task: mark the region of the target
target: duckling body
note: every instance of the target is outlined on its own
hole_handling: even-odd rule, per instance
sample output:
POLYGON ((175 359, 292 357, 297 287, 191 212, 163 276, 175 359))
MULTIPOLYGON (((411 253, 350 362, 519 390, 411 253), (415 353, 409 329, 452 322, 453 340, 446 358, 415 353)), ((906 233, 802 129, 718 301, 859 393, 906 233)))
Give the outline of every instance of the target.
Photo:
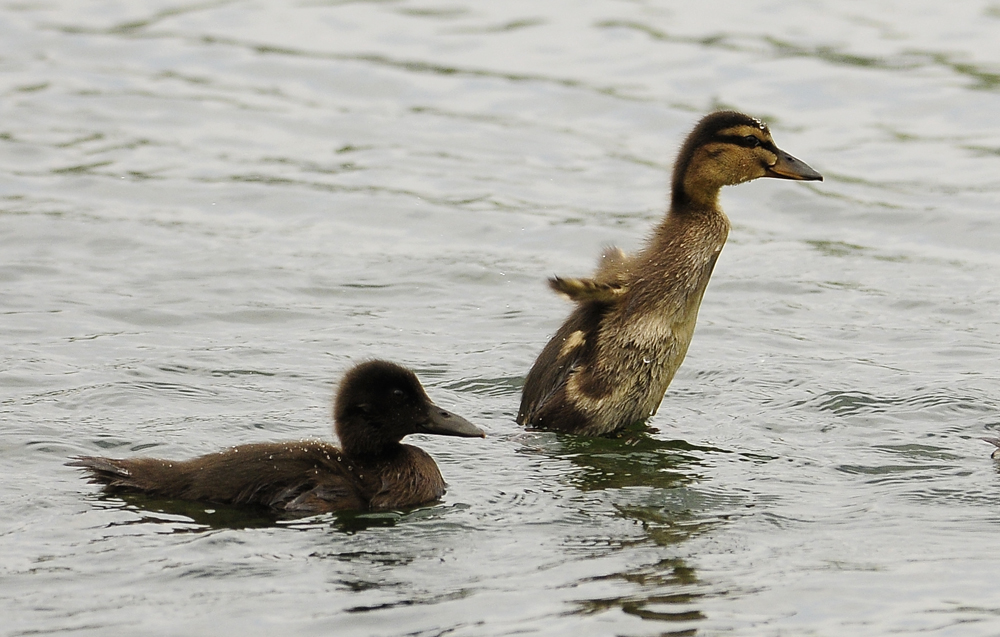
POLYGON ((342 510, 380 510, 405 508, 436 501, 444 495, 446 485, 432 457, 419 448, 399 443, 406 434, 423 433, 481 438, 486 434, 466 420, 432 404, 412 371, 384 361, 369 361, 352 368, 341 383, 335 407, 336 428, 342 447, 319 441, 248 444, 185 461, 174 461, 149 458, 120 459, 81 457, 68 464, 86 469, 92 482, 101 483, 109 490, 147 493, 159 497, 238 505, 257 505, 292 514, 311 514, 342 510))
POLYGON ((674 169, 670 210, 642 251, 631 257, 614 248, 605 252, 594 277, 587 279, 552 278, 549 285, 578 304, 574 311, 541 352, 526 379, 517 421, 523 425, 590 435, 606 434, 655 414, 665 392, 687 352, 704 292, 730 229, 729 221, 717 203, 720 187, 766 177, 821 181, 821 176, 799 160, 776 148, 765 124, 744 114, 726 111, 703 117, 682 146, 674 169))
POLYGON ((410 507, 440 499, 445 493, 445 482, 433 459, 418 447, 401 444, 389 455, 376 458, 351 458, 335 445, 318 441, 250 444, 184 461, 173 461, 150 458, 116 459, 84 456, 71 464, 88 469, 94 482, 103 483, 111 490, 137 492, 167 498, 235 505, 258 505, 284 512, 309 514, 343 510, 379 510, 410 507))

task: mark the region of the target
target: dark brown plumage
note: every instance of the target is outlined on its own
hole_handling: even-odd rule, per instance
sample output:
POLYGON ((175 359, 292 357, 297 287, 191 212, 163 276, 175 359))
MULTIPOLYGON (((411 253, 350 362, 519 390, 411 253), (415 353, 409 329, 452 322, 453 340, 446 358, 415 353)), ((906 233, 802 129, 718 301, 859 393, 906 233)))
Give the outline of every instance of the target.
POLYGON ((552 278, 551 286, 577 303, 575 310, 542 351, 525 380, 518 420, 521 425, 592 435, 608 433, 653 415, 689 347, 702 297, 731 225, 717 202, 720 188, 764 177, 804 180, 822 180, 822 176, 805 164, 776 147, 765 124, 742 113, 727 111, 710 114, 699 122, 680 148, 673 172, 670 210, 643 250, 630 258, 615 248, 605 252, 593 279, 552 278))
POLYGON ((173 461, 148 458, 116 459, 82 456, 67 464, 84 468, 94 481, 113 491, 139 492, 166 498, 240 505, 257 505, 292 514, 310 514, 341 510, 384 510, 410 507, 439 500, 445 492, 445 483, 433 459, 420 448, 399 443, 407 434, 422 433, 484 438, 484 432, 462 418, 432 404, 413 372, 386 361, 372 361, 356 365, 343 377, 334 407, 335 428, 342 447, 319 441, 248 444, 185 461, 173 461))

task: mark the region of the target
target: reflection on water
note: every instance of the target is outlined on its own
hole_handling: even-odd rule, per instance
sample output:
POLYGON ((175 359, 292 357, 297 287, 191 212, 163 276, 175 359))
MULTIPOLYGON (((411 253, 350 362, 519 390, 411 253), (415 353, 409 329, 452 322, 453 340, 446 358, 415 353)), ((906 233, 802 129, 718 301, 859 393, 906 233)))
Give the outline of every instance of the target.
MULTIPOLYGON (((578 601, 578 612, 582 614, 600 613, 612 609, 619 609, 626 614, 659 622, 693 622, 705 619, 705 615, 695 608, 701 594, 689 592, 664 592, 657 594, 635 595, 578 601)), ((632 571, 608 575, 598 578, 609 581, 620 581, 637 585, 643 590, 675 591, 682 590, 696 590, 697 580, 694 571, 681 559, 667 559, 632 571)), ((663 635, 697 635, 697 627, 659 633, 663 635)))
MULTIPOLYGON (((702 491, 697 485, 705 454, 728 453, 721 449, 694 445, 682 440, 660 440, 652 436, 657 430, 644 424, 638 424, 614 434, 594 438, 562 433, 536 432, 521 436, 522 453, 542 455, 571 463, 561 480, 581 492, 593 495, 598 492, 615 516, 633 523, 642 533, 627 541, 617 540, 619 548, 651 546, 669 549, 722 524, 738 498, 720 498, 702 491)), ((697 577, 694 569, 681 558, 660 559, 650 563, 639 563, 631 567, 587 580, 595 582, 621 582, 631 584, 629 594, 575 600, 575 612, 584 615, 602 613, 613 609, 646 621, 670 623, 698 622, 706 617, 698 607, 697 577)), ((668 635, 695 635, 697 628, 684 628, 658 633, 668 635)))
POLYGON ((667 489, 689 483, 693 478, 692 471, 699 463, 699 457, 687 452, 698 451, 721 451, 712 448, 695 446, 681 440, 662 441, 652 437, 645 425, 637 425, 616 433, 612 436, 590 438, 568 434, 542 433, 529 434, 531 446, 526 446, 525 452, 537 451, 553 457, 569 460, 575 469, 565 477, 568 483, 583 491, 643 486, 667 489))
POLYGON ((943 412, 977 412, 992 413, 993 407, 972 396, 957 396, 941 392, 923 392, 910 396, 880 396, 862 391, 830 391, 814 398, 807 402, 815 405, 818 410, 832 412, 839 416, 848 416, 866 413, 898 413, 908 410, 918 411, 933 410, 943 412))
POLYGON ((161 523, 171 526, 173 532, 200 532, 209 530, 262 528, 273 526, 278 522, 278 518, 266 509, 251 507, 235 507, 178 500, 157 498, 141 494, 122 493, 118 494, 102 494, 96 498, 105 507, 134 513, 135 517, 113 522, 111 526, 125 526, 152 523, 161 523))
POLYGON ((393 527, 402 522, 415 522, 428 518, 426 511, 438 505, 431 505, 404 511, 363 512, 359 511, 338 512, 313 516, 294 516, 276 513, 266 508, 249 506, 236 506, 151 497, 143 494, 117 493, 113 494, 102 494, 95 499, 104 507, 134 513, 137 517, 111 523, 111 527, 153 523, 161 523, 172 526, 172 532, 197 532, 226 529, 277 528, 304 529, 331 528, 346 534, 355 534, 369 529, 393 527))

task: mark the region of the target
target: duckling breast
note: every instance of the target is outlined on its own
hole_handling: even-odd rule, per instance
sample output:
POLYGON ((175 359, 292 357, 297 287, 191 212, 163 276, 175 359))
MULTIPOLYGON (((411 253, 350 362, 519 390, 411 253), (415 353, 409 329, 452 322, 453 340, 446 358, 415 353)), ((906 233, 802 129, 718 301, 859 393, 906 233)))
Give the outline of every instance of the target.
POLYGON ((369 500, 369 509, 377 511, 412 507, 439 501, 446 493, 446 484, 433 458, 420 448, 409 445, 401 445, 402 453, 391 461, 380 466, 374 474, 379 483, 377 490, 369 500))

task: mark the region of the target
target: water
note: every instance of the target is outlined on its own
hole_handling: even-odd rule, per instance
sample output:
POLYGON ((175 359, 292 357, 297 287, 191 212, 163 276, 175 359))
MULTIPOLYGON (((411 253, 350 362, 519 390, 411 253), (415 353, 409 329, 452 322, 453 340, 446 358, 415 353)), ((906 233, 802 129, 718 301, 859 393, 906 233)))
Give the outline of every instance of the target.
POLYGON ((999 432, 1000 127, 1000 5, 989 2, 698 2, 511 2, 89 3, 7 2, 0 13, 0 412, 3 421, 0 550, 2 634, 689 635, 1000 634, 999 469, 978 437, 999 432), (700 115, 716 107, 736 107, 768 121, 778 144, 826 175, 819 185, 764 180, 724 191, 722 201, 735 226, 708 289, 691 349, 645 439, 593 440, 524 431, 514 424, 521 382, 536 354, 571 308, 543 285, 547 275, 585 275, 606 243, 634 250, 662 213, 675 148, 700 115), (240 510, 103 496, 63 462, 75 453, 188 457, 237 443, 328 436, 331 389, 344 368, 369 356, 414 366, 434 399, 489 430, 486 441, 415 437, 437 460, 451 488, 442 504, 410 512, 276 521, 240 510))

